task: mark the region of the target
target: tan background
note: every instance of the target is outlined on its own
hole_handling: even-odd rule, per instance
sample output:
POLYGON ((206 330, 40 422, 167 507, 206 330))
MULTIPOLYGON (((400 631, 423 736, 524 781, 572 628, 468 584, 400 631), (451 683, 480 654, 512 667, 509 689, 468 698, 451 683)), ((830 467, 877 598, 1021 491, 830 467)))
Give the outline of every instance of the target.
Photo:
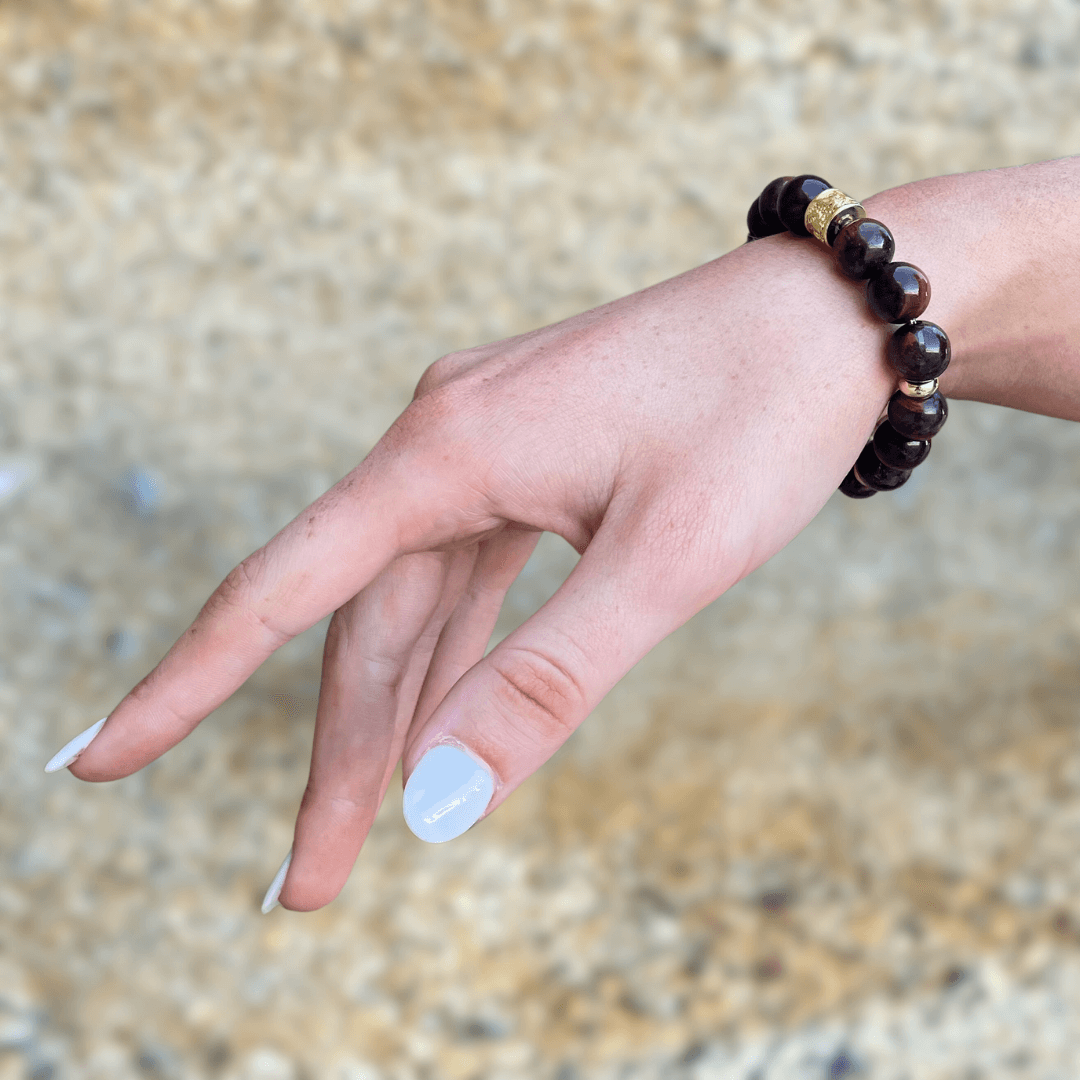
MULTIPOLYGON (((184 745, 136 777, 100 788, 40 772, 50 753, 110 708, 162 653, 224 572, 363 456, 405 403, 424 366, 443 352, 545 324, 723 253, 743 240, 745 205, 772 176, 807 169, 858 195, 927 175, 1037 160, 1080 151, 1080 4, 1059 2, 802 3, 296 0, 4 0, 0 31, 0 1080, 505 1080, 1072 1077, 1080 1074, 1080 607, 1080 433, 1067 423, 958 403, 930 462, 900 494, 855 504, 836 497, 798 541, 643 661, 560 753, 492 818, 448 846, 424 846, 403 827, 396 783, 342 898, 319 914, 259 916, 257 903, 286 849, 305 774, 318 671, 318 630, 289 645, 184 745)), ((540 605, 573 563, 566 544, 548 537, 507 603, 502 632, 540 605)))

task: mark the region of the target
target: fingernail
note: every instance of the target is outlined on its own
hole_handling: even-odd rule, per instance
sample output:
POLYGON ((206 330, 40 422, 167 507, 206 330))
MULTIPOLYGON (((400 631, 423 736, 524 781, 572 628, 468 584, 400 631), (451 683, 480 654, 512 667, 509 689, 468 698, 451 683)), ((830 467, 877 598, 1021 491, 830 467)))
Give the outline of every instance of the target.
POLYGON ((261 910, 264 915, 275 909, 279 904, 279 896, 289 870, 293 853, 290 849, 268 889, 261 905, 261 910))
POLYGON ((468 753, 451 745, 442 744, 428 749, 410 776, 403 795, 403 812, 406 823, 417 837, 430 843, 439 843, 453 839, 465 832, 478 820, 487 807, 493 794, 494 784, 491 772, 468 753))
POLYGON ((51 758, 45 767, 45 773, 53 773, 71 765, 89 745, 100 731, 109 717, 105 717, 94 724, 75 737, 51 758))

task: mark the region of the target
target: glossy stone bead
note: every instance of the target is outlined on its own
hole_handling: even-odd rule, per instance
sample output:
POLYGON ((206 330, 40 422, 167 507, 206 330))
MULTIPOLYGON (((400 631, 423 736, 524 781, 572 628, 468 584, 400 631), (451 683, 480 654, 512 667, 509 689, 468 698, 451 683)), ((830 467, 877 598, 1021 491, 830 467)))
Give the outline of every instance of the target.
POLYGON ((922 400, 910 398, 897 391, 889 401, 887 413, 888 421, 899 434, 911 439, 929 440, 939 432, 947 419, 948 411, 946 399, 938 392, 922 400))
POLYGON ((923 462, 929 453, 931 446, 931 441, 911 439, 900 434, 887 419, 878 428, 872 441, 876 455, 881 462, 895 469, 909 470, 913 469, 923 462))
POLYGON ((868 278, 890 262, 895 251, 895 242, 891 233, 885 225, 876 219, 862 218, 847 225, 838 232, 832 245, 839 269, 851 280, 862 280, 868 278))
POLYGON ((911 475, 910 470, 893 468, 880 460, 876 454, 873 442, 867 444, 857 460, 854 467, 857 477, 861 479, 864 485, 878 491, 891 491, 903 485, 911 475))
POLYGON ((805 214, 807 206, 815 196, 831 187, 828 182, 817 176, 810 174, 802 174, 789 180, 780 191, 777 202, 778 215, 785 228, 795 235, 802 237, 809 237, 810 233, 805 224, 805 214))
POLYGON ((949 340, 943 329, 935 324, 927 321, 913 321, 898 328, 886 341, 886 358, 900 378, 910 383, 926 382, 937 378, 948 368, 951 357, 951 348, 949 340))
POLYGON ((927 308, 931 293, 929 279, 917 266, 904 262, 889 262, 873 275, 867 285, 867 301, 871 311, 884 322, 895 323, 908 321, 916 318, 927 308))
POLYGON ((829 224, 826 234, 826 243, 830 248, 834 248, 839 233, 850 224, 857 220, 866 219, 866 212, 860 203, 855 206, 846 208, 838 213, 829 224))
POLYGON ((767 235, 779 234, 787 230, 780 218, 778 211, 778 197, 785 184, 792 179, 789 175, 773 179, 763 190, 757 201, 761 218, 767 230, 767 235))
POLYGON ((838 488, 839 491, 849 497, 858 499, 867 498, 878 493, 873 489, 865 486, 855 477, 854 470, 850 470, 841 483, 838 488))
POLYGON ((746 221, 748 230, 750 236, 756 239, 771 235, 762 217, 761 210, 756 199, 751 205, 747 215, 746 221))

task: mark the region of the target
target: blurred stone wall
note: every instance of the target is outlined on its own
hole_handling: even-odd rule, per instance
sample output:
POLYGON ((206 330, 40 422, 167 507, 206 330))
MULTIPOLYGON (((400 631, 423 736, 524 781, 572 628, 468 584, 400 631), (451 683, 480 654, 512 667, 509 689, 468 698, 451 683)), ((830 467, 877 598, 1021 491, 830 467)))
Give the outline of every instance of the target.
MULTIPOLYGON (((219 578, 362 457, 405 404, 424 366, 448 350, 530 329, 661 279, 738 245, 747 203, 773 175, 810 170, 859 195, 927 175, 1058 157, 1080 150, 1080 5, 1072 1, 932 0, 917 3, 480 0, 4 0, 0 23, 0 1080, 515 1080, 1068 1077, 1080 1076, 1080 668, 1080 433, 1067 423, 959 403, 933 458, 897 496, 853 504, 836 497, 796 542, 656 650, 615 691, 562 752, 490 819, 448 846, 424 846, 404 828, 396 784, 342 897, 319 914, 259 916, 257 903, 286 849, 304 781, 318 678, 319 629, 288 645, 188 741, 137 776, 100 788, 40 772, 52 750, 109 709, 181 632, 219 578)), ((574 563, 567 544, 547 537, 508 601, 500 633, 535 610, 574 563)))

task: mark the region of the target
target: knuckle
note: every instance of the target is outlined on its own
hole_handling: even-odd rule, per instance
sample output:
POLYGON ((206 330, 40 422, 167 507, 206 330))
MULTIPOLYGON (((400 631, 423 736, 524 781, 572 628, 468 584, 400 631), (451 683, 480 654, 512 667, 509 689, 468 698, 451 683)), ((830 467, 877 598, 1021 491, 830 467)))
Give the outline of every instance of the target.
POLYGON ((385 452, 392 456, 420 452, 439 442, 452 430, 461 408, 460 395, 456 394, 449 383, 426 391, 422 396, 417 396, 396 419, 381 441, 381 445, 385 452))
POLYGON ((577 728, 586 705, 586 696, 579 681, 564 662, 533 649, 513 649, 491 657, 495 678, 494 694, 509 717, 526 719, 530 731, 544 742, 563 741, 577 728))
POLYGON ((398 479, 406 491, 415 490, 420 477, 462 478, 467 475, 474 477, 478 484, 491 470, 491 453, 485 443, 486 419, 485 404, 460 379, 433 391, 411 403, 397 419, 380 442, 381 463, 398 479))
POLYGON ((249 607, 255 594, 255 585, 257 574, 257 564, 260 560, 260 553, 256 552, 246 558, 229 572, 218 587, 214 594, 216 604, 226 608, 237 609, 245 609, 249 607))
POLYGON ((469 355, 466 351, 462 351, 447 354, 437 359, 426 368, 416 386, 412 400, 420 399, 433 391, 441 388, 447 383, 468 363, 469 355))
MULTIPOLYGON (((399 596, 383 597, 378 609, 381 624, 376 632, 371 622, 371 610, 362 601, 362 594, 344 607, 337 610, 331 620, 324 645, 324 655, 331 660, 335 668, 351 672, 361 677, 358 690, 371 704, 396 700, 408 674, 414 655, 422 654, 430 641, 432 652, 440 627, 425 626, 417 638, 414 612, 409 611, 404 589, 399 596)), ((408 585, 415 585, 403 578, 408 585)))
POLYGON ((408 670, 408 658, 403 656, 375 655, 371 654, 364 657, 361 662, 367 685, 373 694, 395 698, 399 693, 408 670))
POLYGON ((288 640, 288 635, 283 633, 273 615, 273 611, 259 602, 260 572, 264 559, 263 549, 247 557, 229 572, 210 598, 204 610, 204 615, 211 617, 221 612, 239 616, 269 634, 274 641, 274 648, 288 640))
POLYGON ((332 822, 335 828, 344 827, 352 827, 358 819, 374 817, 370 790, 365 789, 356 792, 344 786, 329 790, 309 779, 302 798, 300 809, 303 814, 315 814, 323 821, 332 822))
POLYGON ((366 792, 362 794, 340 794, 330 797, 328 801, 328 809, 333 816, 351 823, 358 817, 370 816, 372 808, 370 795, 366 792))

